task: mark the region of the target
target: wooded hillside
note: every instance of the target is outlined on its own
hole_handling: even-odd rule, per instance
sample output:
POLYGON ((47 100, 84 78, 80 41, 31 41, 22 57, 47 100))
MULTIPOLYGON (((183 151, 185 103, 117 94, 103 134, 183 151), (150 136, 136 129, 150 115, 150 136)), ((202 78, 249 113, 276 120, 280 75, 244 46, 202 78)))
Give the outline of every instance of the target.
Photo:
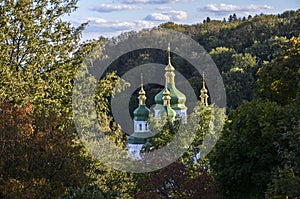
MULTIPOLYGON (((211 124, 213 105, 194 110, 192 117, 200 118, 200 122, 195 125, 196 137, 187 151, 181 158, 166 168, 150 173, 134 174, 116 170, 104 164, 91 155, 87 147, 80 141, 73 118, 72 97, 75 76, 85 56, 93 51, 94 47, 109 40, 105 38, 93 41, 79 42, 86 23, 76 28, 69 22, 62 21, 61 17, 76 10, 77 0, 7 0, 0 3, 0 198, 60 198, 64 199, 85 198, 220 198, 242 199, 283 198, 300 198, 300 41, 300 11, 287 11, 278 15, 237 16, 233 14, 223 21, 212 20, 208 17, 203 23, 191 25, 180 25, 169 22, 156 27, 175 30, 190 36, 205 48, 216 64, 224 80, 227 97, 227 113, 226 122, 221 136, 212 152, 206 157, 195 159, 199 152, 199 148, 211 124)), ((126 85, 120 76, 133 67, 145 63, 167 63, 165 51, 151 51, 147 49, 128 53, 122 56, 109 67, 106 74, 98 83, 95 99, 98 121, 106 136, 118 147, 125 150, 127 137, 120 127, 113 119, 110 108, 110 100, 117 86, 121 91, 126 85)), ((172 53, 172 64, 188 79, 198 96, 202 83, 201 77, 187 61, 172 53)), ((162 128, 160 133, 152 139, 144 150, 155 150, 167 144, 177 132, 178 124, 168 122, 162 128)), ((147 106, 154 104, 153 98, 159 89, 152 85, 144 85, 148 96, 147 106)), ((132 97, 129 109, 131 113, 137 105, 137 91, 132 97)), ((129 35, 135 35, 140 33, 130 32, 111 39, 117 41, 129 35)), ((87 76, 87 81, 95 81, 91 77, 87 76)))

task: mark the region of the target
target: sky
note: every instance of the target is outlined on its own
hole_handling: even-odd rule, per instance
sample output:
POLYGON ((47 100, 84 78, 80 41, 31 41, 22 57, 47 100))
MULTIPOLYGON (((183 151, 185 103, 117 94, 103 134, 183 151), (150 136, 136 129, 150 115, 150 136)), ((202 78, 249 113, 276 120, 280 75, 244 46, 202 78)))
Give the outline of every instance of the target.
POLYGON ((194 24, 201 23, 207 18, 222 20, 224 18, 228 19, 229 15, 236 13, 237 17, 241 17, 250 15, 254 16, 261 13, 268 14, 276 14, 281 13, 287 10, 296 10, 300 8, 300 0, 245 0, 241 1, 225 0, 220 1, 216 0, 79 0, 77 10, 69 16, 64 19, 70 21, 73 25, 77 26, 82 23, 89 21, 89 24, 83 34, 83 40, 92 39, 96 39, 102 36, 110 38, 118 35, 124 32, 132 31, 133 30, 138 31, 145 28, 151 28, 163 23, 170 21, 179 24, 194 24))

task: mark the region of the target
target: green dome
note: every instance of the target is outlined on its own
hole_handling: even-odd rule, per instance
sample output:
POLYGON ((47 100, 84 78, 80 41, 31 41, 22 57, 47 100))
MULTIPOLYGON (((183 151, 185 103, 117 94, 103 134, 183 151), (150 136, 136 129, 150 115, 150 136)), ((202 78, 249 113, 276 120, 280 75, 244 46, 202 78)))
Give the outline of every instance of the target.
POLYGON ((147 121, 149 117, 150 111, 146 106, 147 105, 139 105, 138 108, 135 109, 133 113, 134 117, 134 120, 137 121, 147 121))
MULTIPOLYGON (((186 100, 186 96, 177 89, 174 85, 170 84, 166 86, 170 92, 171 101, 170 102, 171 108, 172 108, 176 110, 180 109, 181 110, 186 108, 185 104, 186 100)), ((160 104, 163 105, 163 94, 166 89, 164 88, 163 90, 158 93, 155 97, 155 100, 156 104, 160 104)))

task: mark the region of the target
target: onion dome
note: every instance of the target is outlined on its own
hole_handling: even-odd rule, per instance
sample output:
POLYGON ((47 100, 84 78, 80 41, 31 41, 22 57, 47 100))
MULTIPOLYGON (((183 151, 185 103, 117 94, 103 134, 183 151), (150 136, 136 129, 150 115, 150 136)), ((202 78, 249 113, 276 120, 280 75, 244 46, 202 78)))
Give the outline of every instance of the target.
POLYGON ((150 110, 145 106, 147 105, 139 105, 139 107, 135 109, 133 114, 134 116, 134 120, 137 121, 147 121, 149 118, 150 110))
MULTIPOLYGON (((165 83, 169 90, 171 99, 170 102, 171 107, 176 110, 181 109, 179 110, 186 109, 185 103, 186 101, 186 96, 177 89, 175 85, 175 74, 174 72, 175 70, 171 63, 170 48, 170 44, 168 47, 168 64, 165 68, 165 83)), ((163 98, 166 87, 164 89, 155 96, 155 103, 158 104, 163 105, 163 98)))

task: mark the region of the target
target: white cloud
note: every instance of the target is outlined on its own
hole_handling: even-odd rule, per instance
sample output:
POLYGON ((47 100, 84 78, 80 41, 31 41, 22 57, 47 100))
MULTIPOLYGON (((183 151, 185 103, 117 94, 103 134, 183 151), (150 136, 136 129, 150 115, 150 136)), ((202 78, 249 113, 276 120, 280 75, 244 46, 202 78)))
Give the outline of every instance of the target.
POLYGON ((248 14, 252 12, 259 12, 263 10, 273 9, 271 8, 273 7, 266 5, 253 5, 253 4, 245 6, 240 6, 229 4, 218 4, 220 5, 214 4, 208 4, 208 5, 204 7, 199 9, 199 11, 211 12, 217 15, 231 14, 235 12, 243 14, 248 14))
POLYGON ((146 4, 164 4, 178 2, 185 2, 189 0, 118 0, 122 3, 129 4, 141 4, 139 3, 146 4))
POLYGON ((117 35, 121 32, 134 30, 138 31, 138 30, 151 28, 155 26, 156 25, 152 22, 141 20, 131 22, 127 21, 108 20, 101 18, 93 17, 89 17, 87 18, 82 18, 72 19, 72 23, 76 25, 83 23, 88 21, 89 23, 85 31, 90 33, 93 32, 93 33, 98 32, 100 36, 101 35, 108 35, 108 34, 105 33, 113 33, 109 35, 116 35, 117 35))
POLYGON ((144 20, 151 21, 181 21, 187 19, 187 13, 185 11, 181 11, 172 10, 168 11, 160 13, 154 13, 150 14, 144 18, 146 19, 144 20))
POLYGON ((170 21, 171 19, 172 18, 168 15, 167 15, 160 13, 151 13, 153 14, 148 14, 150 15, 146 16, 145 20, 152 21, 170 21))
POLYGON ((100 4, 102 5, 97 5, 90 8, 90 10, 100 12, 108 12, 119 11, 128 10, 139 9, 139 7, 128 5, 123 5, 107 4, 100 4))
POLYGON ((171 15, 173 20, 176 21, 181 21, 187 19, 187 13, 184 11, 170 11, 166 13, 170 15, 171 15))
POLYGON ((89 18, 89 23, 91 27, 96 28, 100 30, 107 31, 123 31, 136 30, 144 28, 149 28, 153 26, 154 24, 144 21, 136 21, 132 22, 122 21, 110 21, 106 20, 104 21, 100 19, 100 20, 97 18, 89 18))

